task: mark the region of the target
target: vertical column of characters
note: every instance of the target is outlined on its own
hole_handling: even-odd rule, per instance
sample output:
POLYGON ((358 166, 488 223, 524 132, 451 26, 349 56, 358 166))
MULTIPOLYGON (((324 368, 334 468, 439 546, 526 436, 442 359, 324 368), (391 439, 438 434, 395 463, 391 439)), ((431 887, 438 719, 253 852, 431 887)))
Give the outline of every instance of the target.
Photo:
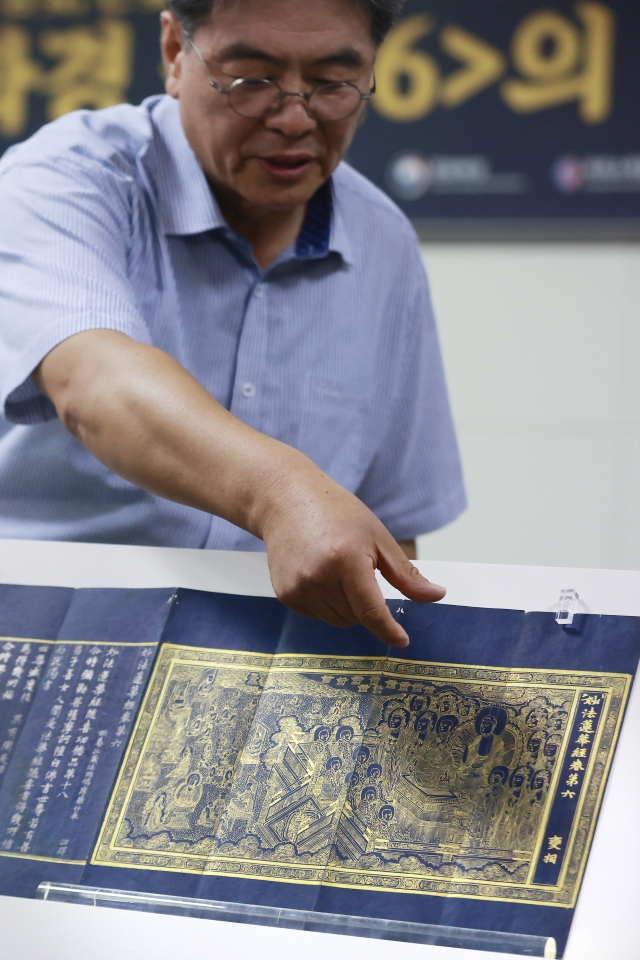
POLYGON ((84 745, 86 767, 76 768, 75 789, 67 794, 69 802, 58 810, 57 817, 62 835, 59 849, 63 848, 67 856, 73 859, 85 859, 89 854, 92 842, 135 718, 156 648, 156 643, 147 645, 119 644, 107 648, 102 662, 97 667, 97 682, 86 718, 94 723, 94 732, 89 734, 89 742, 84 745))
MULTIPOLYGON (((100 724, 105 726, 98 731, 98 738, 95 742, 89 756, 89 761, 76 796, 70 817, 70 821, 78 820, 97 771, 106 750, 122 747, 126 740, 138 706, 142 688, 146 680, 151 660, 155 651, 155 645, 139 649, 133 678, 124 695, 124 702, 116 704, 117 710, 112 714, 114 720, 110 725, 107 717, 103 716, 100 724)), ((115 664, 115 657, 118 652, 117 648, 108 648, 99 676, 96 688, 86 716, 87 721, 94 721, 106 690, 106 685, 111 671, 115 664)), ((64 841, 66 850, 69 841, 64 841)), ((120 652, 124 652, 127 648, 120 648, 120 652)))
POLYGON ((20 733, 28 714, 42 671, 53 645, 40 642, 6 639, 0 645, 0 787, 20 733))
POLYGON ((25 703, 31 702, 36 687, 43 667, 46 661, 50 646, 33 641, 7 640, 2 644, 0 655, 0 675, 5 674, 4 687, 0 686, 2 690, 1 702, 14 701, 25 703), (15 650, 15 657, 12 662, 12 654, 15 650))
POLYGON ((86 856, 101 812, 132 723, 155 649, 155 644, 143 645, 57 642, 22 741, 22 747, 0 799, 0 823, 7 826, 0 844, 0 850, 29 856, 82 861, 86 856))
POLYGON ((57 684, 58 694, 46 713, 37 742, 29 760, 26 775, 21 781, 12 784, 12 793, 18 798, 6 828, 4 840, 0 841, 0 849, 27 854, 30 850, 35 833, 49 801, 49 797, 65 747, 60 738, 54 739, 54 735, 63 716, 66 704, 64 693, 69 690, 82 648, 77 644, 69 657, 69 648, 60 647, 54 650, 43 681, 43 691, 51 691, 57 684), (50 764, 43 775, 42 770, 48 759, 50 764), (56 683, 63 671, 62 684, 56 683), (66 671, 64 665, 66 659, 66 671))
POLYGON ((147 678, 152 659, 155 652, 155 645, 144 647, 140 650, 135 667, 135 672, 129 689, 126 694, 126 698, 121 709, 115 732, 115 740, 111 743, 111 747, 120 747, 126 742, 140 699, 142 690, 147 678))
POLYGON ((603 715, 607 696, 605 692, 588 690, 581 692, 561 770, 534 873, 533 884, 554 886, 558 884, 563 864, 566 858, 573 825, 580 803, 593 747, 603 715))
MULTIPOLYGON (((83 773, 70 820, 78 820, 102 750, 109 731, 105 729, 98 729, 96 738, 94 731, 107 689, 110 676, 119 655, 118 647, 90 646, 80 675, 80 679, 63 732, 66 744, 70 745, 73 737, 73 743, 61 781, 58 797, 70 800, 80 778, 83 773), (82 769, 85 755, 88 760, 86 768, 82 769)), ((57 856, 66 857, 71 837, 61 836, 56 852, 57 856)))

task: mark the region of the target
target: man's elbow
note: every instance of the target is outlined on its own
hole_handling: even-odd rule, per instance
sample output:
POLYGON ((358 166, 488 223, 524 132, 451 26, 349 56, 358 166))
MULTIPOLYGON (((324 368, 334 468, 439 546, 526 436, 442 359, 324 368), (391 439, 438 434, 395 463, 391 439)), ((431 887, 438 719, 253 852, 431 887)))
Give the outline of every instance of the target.
POLYGON ((55 354, 61 349, 56 346, 32 372, 31 377, 39 390, 49 398, 54 405, 59 419, 64 426, 76 439, 80 439, 83 416, 91 408, 92 402, 91 395, 95 389, 95 384, 91 387, 91 377, 80 371, 77 363, 67 362, 70 358, 55 354))

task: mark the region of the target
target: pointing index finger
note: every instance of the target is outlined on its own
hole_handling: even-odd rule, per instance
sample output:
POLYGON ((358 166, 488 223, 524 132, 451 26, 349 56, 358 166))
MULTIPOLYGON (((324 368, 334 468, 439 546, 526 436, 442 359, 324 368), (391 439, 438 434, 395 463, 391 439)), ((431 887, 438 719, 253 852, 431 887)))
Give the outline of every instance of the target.
POLYGON ((409 644, 409 638, 406 632, 402 627, 393 617, 383 597, 375 577, 373 569, 370 568, 347 582, 343 582, 343 589, 355 618, 385 644, 403 648, 409 644))

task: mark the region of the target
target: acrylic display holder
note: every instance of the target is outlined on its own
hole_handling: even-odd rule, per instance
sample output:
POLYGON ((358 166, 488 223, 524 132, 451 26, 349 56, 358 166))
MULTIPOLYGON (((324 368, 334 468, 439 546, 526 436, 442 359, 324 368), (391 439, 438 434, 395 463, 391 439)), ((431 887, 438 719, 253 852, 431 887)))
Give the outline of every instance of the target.
POLYGON ((38 886, 37 897, 44 900, 142 911, 241 923, 422 944, 463 948, 534 957, 556 958, 556 944, 554 938, 463 928, 315 912, 266 906, 197 899, 58 883, 43 882, 38 886))

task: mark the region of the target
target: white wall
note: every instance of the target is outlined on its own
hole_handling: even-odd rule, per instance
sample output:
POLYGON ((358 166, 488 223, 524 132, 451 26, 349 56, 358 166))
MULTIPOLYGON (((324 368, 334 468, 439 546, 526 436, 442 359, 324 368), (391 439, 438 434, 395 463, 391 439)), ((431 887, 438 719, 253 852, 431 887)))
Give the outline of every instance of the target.
POLYGON ((425 244, 423 250, 433 295, 470 502, 469 510, 453 525, 420 539, 419 558, 431 559, 640 569, 640 245, 540 244, 425 244))

